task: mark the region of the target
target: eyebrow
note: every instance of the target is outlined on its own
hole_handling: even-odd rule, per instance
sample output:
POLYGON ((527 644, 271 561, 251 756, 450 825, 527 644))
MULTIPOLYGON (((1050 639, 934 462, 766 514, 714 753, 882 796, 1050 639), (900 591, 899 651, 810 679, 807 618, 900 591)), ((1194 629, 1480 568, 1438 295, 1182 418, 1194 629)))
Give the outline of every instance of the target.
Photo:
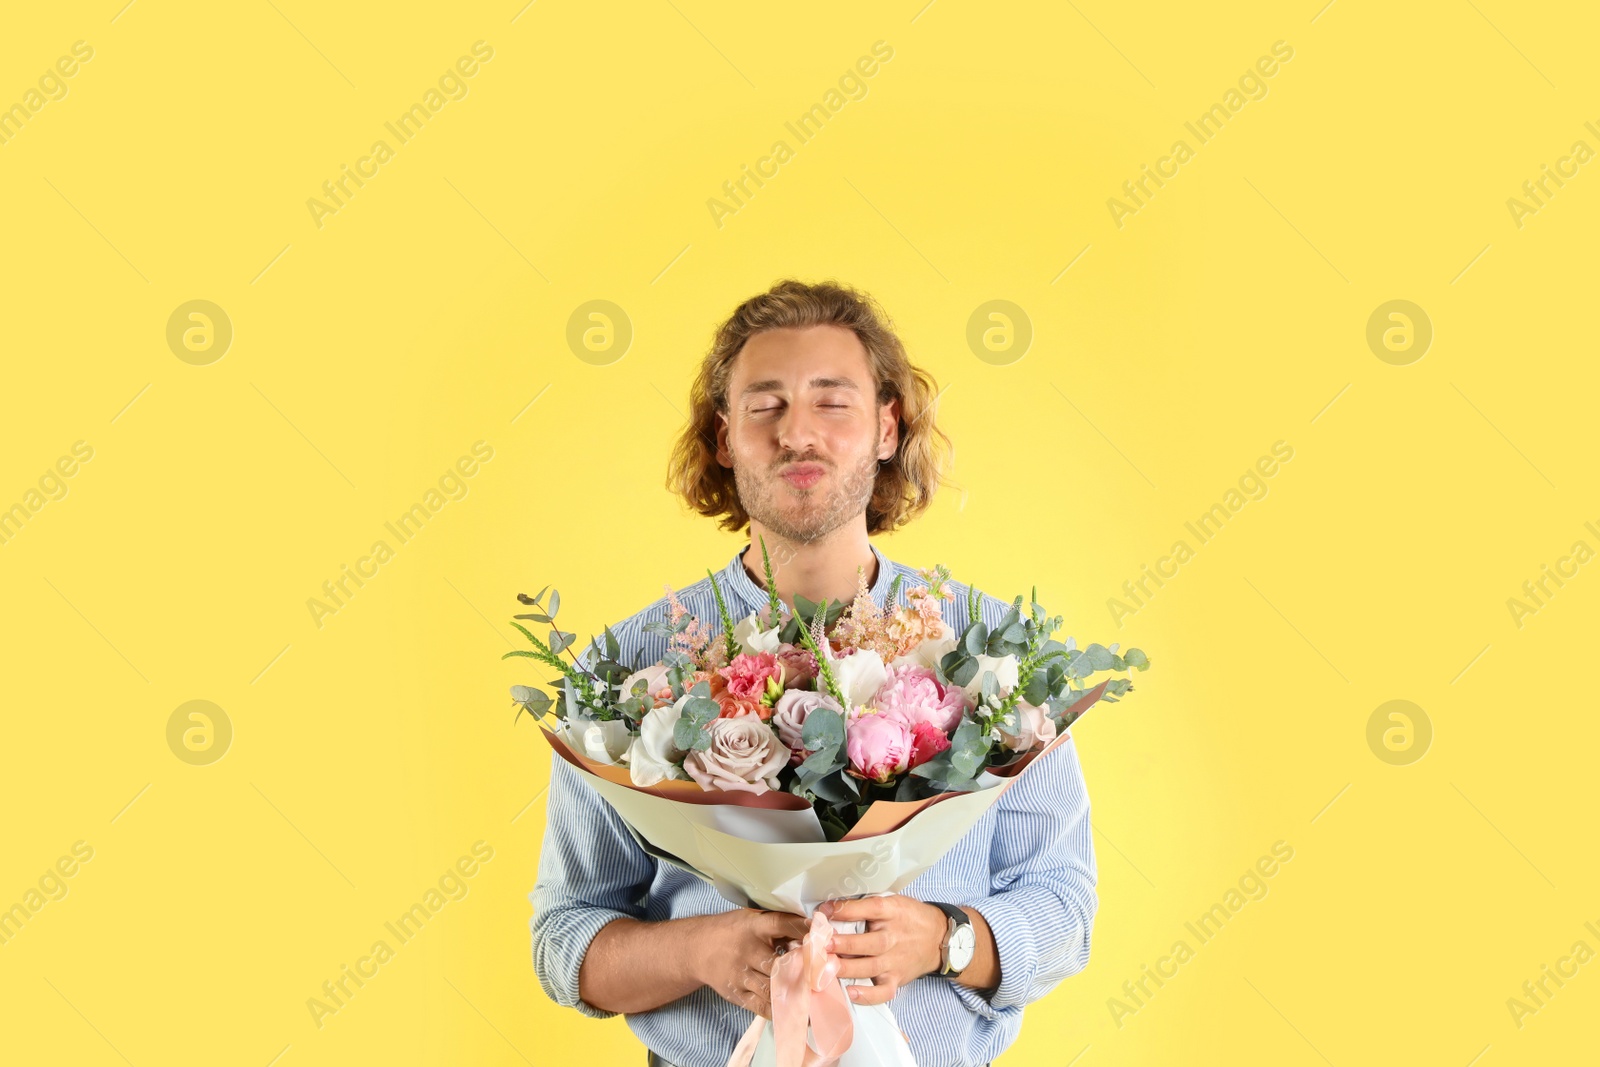
MULTIPOLYGON (((813 389, 841 388, 859 392, 859 386, 852 378, 820 377, 812 377, 808 384, 813 389)), ((777 379, 767 379, 748 384, 740 393, 741 397, 756 393, 776 391, 783 388, 785 383, 777 379)))

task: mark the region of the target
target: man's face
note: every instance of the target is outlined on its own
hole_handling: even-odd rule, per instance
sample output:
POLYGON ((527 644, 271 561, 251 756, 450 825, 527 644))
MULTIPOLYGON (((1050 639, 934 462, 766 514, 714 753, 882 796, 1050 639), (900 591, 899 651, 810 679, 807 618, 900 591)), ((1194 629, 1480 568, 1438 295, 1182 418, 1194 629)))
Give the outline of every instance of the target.
POLYGON ((877 403, 866 351, 852 331, 836 325, 766 331, 750 338, 736 358, 728 395, 728 414, 718 425, 718 459, 725 466, 732 466, 741 503, 750 517, 783 538, 802 543, 815 542, 864 513, 872 493, 880 459, 894 455, 900 402, 877 403))

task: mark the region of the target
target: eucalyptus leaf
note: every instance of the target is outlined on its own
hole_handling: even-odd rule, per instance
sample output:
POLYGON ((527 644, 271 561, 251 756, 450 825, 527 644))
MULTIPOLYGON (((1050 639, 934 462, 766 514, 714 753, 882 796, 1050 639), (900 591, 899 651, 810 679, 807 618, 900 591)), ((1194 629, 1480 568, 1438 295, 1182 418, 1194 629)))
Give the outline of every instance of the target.
POLYGON ((976 774, 990 747, 990 738, 975 721, 967 720, 960 723, 953 737, 949 751, 950 763, 956 774, 962 777, 971 777, 976 774))
POLYGON ((710 735, 703 727, 718 715, 719 707, 715 702, 707 699, 695 698, 686 702, 683 713, 674 725, 673 740, 676 747, 682 751, 703 750, 710 745, 710 735))
POLYGON ((842 716, 831 708, 818 706, 808 714, 802 728, 801 735, 802 743, 808 751, 816 753, 827 752, 831 754, 836 753, 845 740, 845 725, 842 716))
POLYGON ((1046 703, 1049 693, 1049 685, 1047 677, 1039 672, 1035 672, 1023 689, 1022 698, 1032 705, 1041 706, 1046 703))
POLYGON ((803 770, 808 777, 820 778, 842 769, 846 765, 837 757, 837 751, 819 750, 808 756, 799 766, 798 773, 803 770))

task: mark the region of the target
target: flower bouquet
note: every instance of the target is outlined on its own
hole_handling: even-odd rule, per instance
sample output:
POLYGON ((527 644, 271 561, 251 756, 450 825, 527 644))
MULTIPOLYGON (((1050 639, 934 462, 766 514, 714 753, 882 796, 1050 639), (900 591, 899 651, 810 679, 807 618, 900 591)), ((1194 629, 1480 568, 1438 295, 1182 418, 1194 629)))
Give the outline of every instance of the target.
MULTIPOLYGON (((575 637, 554 626, 560 593, 518 596, 532 610, 516 619, 551 625, 547 641, 513 621, 535 648, 509 652, 561 671, 555 693, 517 684, 510 690, 516 705, 540 721, 548 744, 614 807, 645 852, 703 878, 731 903, 810 916, 814 924, 803 950, 781 955, 773 980, 773 1022, 757 1018, 729 1063, 800 1063, 809 1030, 815 1062, 851 1064, 913 1063, 888 1005, 857 1006, 826 967, 829 929, 858 933, 863 923, 828 922, 815 910, 824 900, 900 890, 952 848, 1027 767, 1067 737, 1067 728, 1097 700, 1115 701, 1133 687, 1126 676, 1083 687, 1096 672, 1147 671, 1151 662, 1140 650, 1053 640, 1062 618, 1048 617, 1035 599, 1024 616, 1020 594, 994 627, 981 620, 978 590, 969 588, 969 624, 958 635, 943 618, 943 604, 954 596, 946 567, 916 571, 923 582, 897 604, 898 574, 882 608, 872 600, 863 574, 851 604, 814 603, 798 595, 791 613, 773 591, 766 609, 735 621, 711 575, 722 630, 714 632, 687 612, 669 590, 669 610, 644 628, 669 638, 666 654, 656 663, 622 665, 619 643, 608 626, 581 659, 563 660, 575 637), (936 804, 938 819, 918 818, 936 804)), ((776 590, 763 542, 767 590, 776 590)))

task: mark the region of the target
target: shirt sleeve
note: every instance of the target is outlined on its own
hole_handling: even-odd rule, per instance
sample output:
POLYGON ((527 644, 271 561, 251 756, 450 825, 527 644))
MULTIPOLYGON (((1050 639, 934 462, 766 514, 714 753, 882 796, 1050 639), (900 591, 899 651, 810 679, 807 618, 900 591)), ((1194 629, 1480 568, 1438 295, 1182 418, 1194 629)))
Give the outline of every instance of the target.
MULTIPOLYGON (((545 994, 557 1003, 594 1018, 611 1018, 619 1013, 599 1009, 579 998, 580 967, 593 939, 602 927, 618 918, 645 919, 644 905, 658 862, 641 849, 613 808, 560 757, 552 754, 550 784, 546 801, 547 822, 540 854, 536 884, 530 896, 534 912, 531 923, 533 965, 545 994)), ((579 661, 588 663, 588 652, 579 661)))
MULTIPOLYGON (((1005 1018, 1046 995, 1064 979, 1084 969, 1088 964, 1093 924, 1098 907, 1097 876, 1088 793, 1073 739, 1033 762, 996 803, 996 824, 991 847, 991 894, 962 902, 980 913, 991 927, 1002 978, 992 997, 957 982, 950 983, 958 998, 973 1012, 990 1019, 1005 1018)), ((1011 605, 986 601, 982 615, 993 626, 1011 605)))

